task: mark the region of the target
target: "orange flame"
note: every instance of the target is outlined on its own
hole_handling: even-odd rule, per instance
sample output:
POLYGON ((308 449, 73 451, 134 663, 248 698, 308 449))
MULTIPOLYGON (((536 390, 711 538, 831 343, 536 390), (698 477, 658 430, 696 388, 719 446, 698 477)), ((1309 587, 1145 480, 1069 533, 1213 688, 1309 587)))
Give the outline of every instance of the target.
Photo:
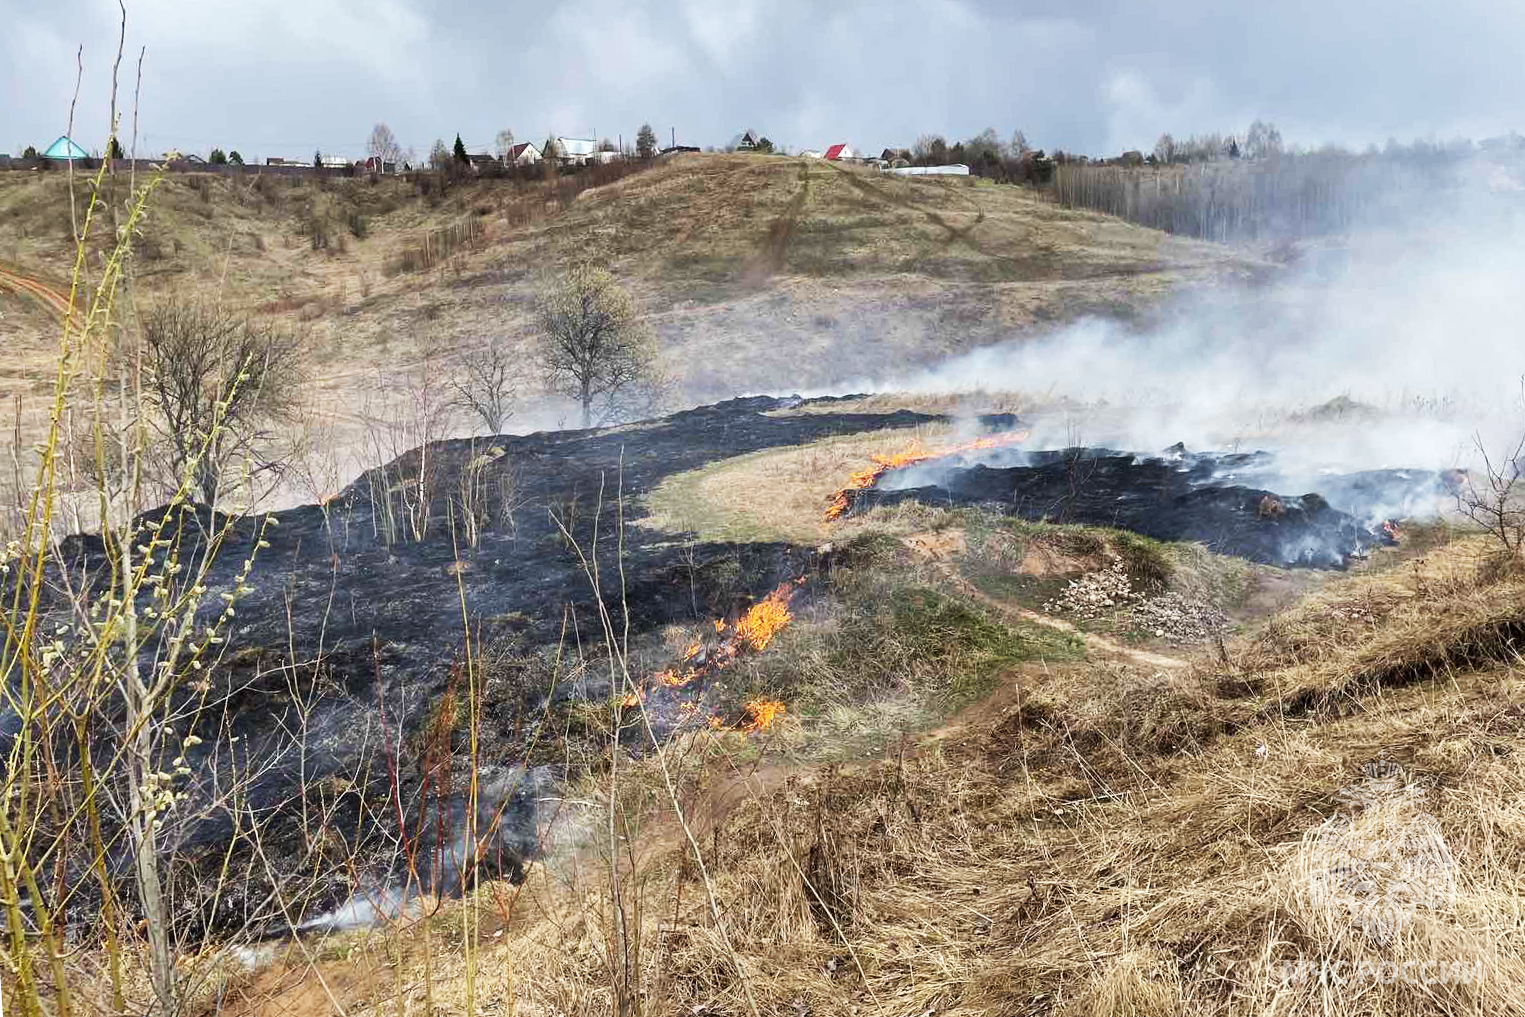
POLYGON ((763 600, 754 605, 736 624, 732 636, 754 652, 763 651, 778 632, 784 628, 792 618, 788 606, 795 594, 795 584, 787 582, 781 584, 763 600))
MULTIPOLYGON (((683 664, 656 672, 652 677, 654 686, 676 690, 685 688, 725 668, 744 652, 762 652, 793 619, 790 606, 798 590, 807 580, 802 576, 795 580, 783 582, 733 623, 718 618, 712 623, 721 640, 707 648, 701 638, 687 644, 681 655, 683 664)), ((709 716, 706 721, 712 729, 734 728, 749 732, 763 730, 783 711, 783 704, 756 698, 747 704, 745 717, 734 725, 717 716, 709 716)), ((699 701, 686 698, 677 704, 685 717, 698 716, 699 701)), ((627 693, 620 702, 628 708, 641 702, 637 693, 627 693)))
POLYGON ((872 465, 851 474, 846 484, 829 498, 825 516, 827 521, 839 518, 848 509, 848 492, 870 487, 888 470, 902 468, 923 461, 976 450, 1001 447, 1026 441, 1029 431, 1016 431, 988 436, 938 450, 929 450, 916 438, 902 452, 891 454, 875 454, 870 456, 872 465))
POLYGON ((755 732, 766 730, 777 719, 785 713, 785 706, 781 702, 757 698, 746 703, 746 716, 739 726, 740 731, 755 732))

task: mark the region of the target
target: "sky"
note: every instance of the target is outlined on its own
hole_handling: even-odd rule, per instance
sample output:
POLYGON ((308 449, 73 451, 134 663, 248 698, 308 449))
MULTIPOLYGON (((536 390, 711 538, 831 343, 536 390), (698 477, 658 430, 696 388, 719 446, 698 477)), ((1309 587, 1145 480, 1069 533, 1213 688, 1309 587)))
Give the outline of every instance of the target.
MULTIPOLYGON (((129 0, 122 78, 129 107, 137 52, 145 47, 139 120, 139 152, 237 150, 249 158, 361 155, 373 123, 389 123, 404 147, 426 153, 433 140, 460 134, 470 149, 488 151, 501 128, 538 143, 549 133, 631 139, 649 121, 664 142, 721 147, 748 127, 795 151, 845 141, 863 150, 908 146, 924 132, 961 140, 992 126, 1004 139, 1020 128, 1035 146, 1098 155, 1151 146, 1161 133, 1243 132, 1256 117, 1276 122, 1288 143, 1366 145, 1388 139, 1488 137, 1525 127, 1524 4, 1493 0, 1240 0, 1018 0, 832 0, 592 0, 528 3, 478 0, 129 0)), ((0 111, 0 153, 48 144, 66 129, 80 46, 84 67, 74 135, 88 149, 103 148, 119 11, 114 0, 0 0, 0 68, 7 99, 0 111)))

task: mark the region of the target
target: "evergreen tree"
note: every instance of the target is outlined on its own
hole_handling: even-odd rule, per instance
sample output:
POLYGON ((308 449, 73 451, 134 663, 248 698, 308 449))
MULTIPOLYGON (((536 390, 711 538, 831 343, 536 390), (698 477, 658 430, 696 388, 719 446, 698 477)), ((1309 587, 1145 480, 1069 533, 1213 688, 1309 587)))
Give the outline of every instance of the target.
POLYGON ((210 154, 208 161, 210 165, 225 165, 228 160, 226 154, 219 148, 213 148, 210 154))
POLYGON ((466 164, 469 160, 465 147, 459 133, 455 139, 453 151, 455 160, 459 163, 466 164))
POLYGON ((241 155, 237 150, 233 150, 228 155, 228 160, 231 164, 240 166, 244 165, 244 161, 241 155))
POLYGON ((636 147, 638 156, 642 158, 652 158, 657 152, 657 140, 650 123, 645 123, 639 128, 636 139, 636 147))
POLYGON ((322 158, 320 150, 315 150, 314 158, 313 162, 314 168, 322 168, 322 158))

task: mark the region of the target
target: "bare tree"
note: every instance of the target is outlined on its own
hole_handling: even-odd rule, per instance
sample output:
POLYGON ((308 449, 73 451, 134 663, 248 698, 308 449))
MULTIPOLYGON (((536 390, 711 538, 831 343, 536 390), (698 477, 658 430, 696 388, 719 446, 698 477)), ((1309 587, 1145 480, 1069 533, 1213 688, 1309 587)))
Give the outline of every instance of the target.
POLYGON ((497 133, 495 141, 495 151, 500 161, 506 162, 511 151, 515 144, 515 137, 512 129, 504 128, 497 133))
POLYGON ((1275 125, 1257 119, 1252 123, 1246 136, 1244 154, 1251 159, 1265 158, 1281 154, 1282 149, 1282 137, 1275 125))
POLYGON ((1525 486, 1520 483, 1525 466, 1525 435, 1521 436, 1510 454, 1498 462, 1489 455, 1480 437, 1475 443, 1483 464, 1481 477, 1474 471, 1457 471, 1452 482, 1459 512, 1484 528, 1510 556, 1519 557, 1525 549, 1525 486))
POLYGON ((188 474, 196 494, 208 504, 215 504, 225 470, 236 457, 246 457, 260 470, 275 465, 260 455, 269 433, 266 427, 288 417, 293 409, 300 349, 294 337, 271 327, 249 322, 212 305, 171 299, 147 311, 140 324, 147 397, 163 439, 170 467, 177 478, 188 474))
POLYGON ((367 154, 377 160, 377 170, 384 171, 387 164, 399 164, 401 157, 401 150, 393 131, 384 123, 378 122, 373 128, 367 144, 367 154))
POLYGON ((592 426, 598 405, 600 421, 643 402, 654 400, 665 387, 653 334, 637 314, 632 299, 607 270, 589 266, 577 266, 542 296, 540 312, 540 362, 548 389, 575 398, 581 406, 583 427, 592 426))
POLYGON ((502 337, 495 337, 489 343, 470 352, 461 358, 458 369, 452 381, 459 407, 477 415, 491 434, 501 433, 504 424, 512 416, 517 395, 518 375, 514 358, 502 337))

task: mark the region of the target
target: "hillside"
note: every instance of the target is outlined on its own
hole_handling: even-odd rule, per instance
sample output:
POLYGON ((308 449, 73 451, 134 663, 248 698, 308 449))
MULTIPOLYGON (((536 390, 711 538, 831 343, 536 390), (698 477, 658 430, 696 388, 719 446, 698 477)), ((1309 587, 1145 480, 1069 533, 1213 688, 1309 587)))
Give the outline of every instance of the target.
MULTIPOLYGON (((352 423, 367 403, 379 412, 376 373, 418 363, 422 351, 444 355, 497 333, 525 342, 537 282, 574 259, 604 260, 635 293, 654 323, 686 402, 758 390, 804 388, 899 371, 1002 336, 1089 313, 1138 316, 1174 288, 1254 273, 1267 266, 1218 246, 1174 238, 1091 213, 1062 210, 1030 192, 971 179, 899 179, 802 159, 691 154, 558 204, 546 185, 480 181, 428 195, 401 181, 168 176, 155 193, 137 257, 134 296, 140 304, 170 292, 217 294, 221 300, 278 319, 308 335, 315 397, 352 423), (426 270, 396 271, 401 260, 420 251, 427 233, 469 222, 478 238, 426 270)), ((0 174, 0 265, 61 287, 69 272, 69 195, 64 174, 0 174)), ((0 341, 8 351, 0 395, 34 395, 56 340, 53 320, 38 302, 0 290, 0 341)))

